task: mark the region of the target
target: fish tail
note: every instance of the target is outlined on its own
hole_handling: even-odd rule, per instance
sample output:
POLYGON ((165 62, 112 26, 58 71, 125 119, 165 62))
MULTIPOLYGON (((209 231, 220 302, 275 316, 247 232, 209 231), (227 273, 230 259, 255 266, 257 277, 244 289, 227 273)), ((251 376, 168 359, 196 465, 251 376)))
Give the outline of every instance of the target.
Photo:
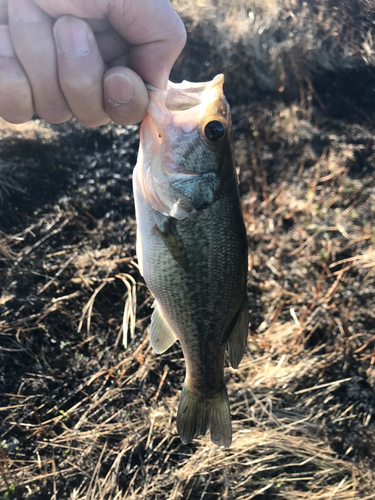
POLYGON ((210 430, 211 438, 212 442, 220 446, 230 446, 232 439, 232 434, 230 410, 226 387, 224 384, 221 391, 212 396, 208 397, 203 394, 190 391, 185 380, 182 392, 177 417, 177 429, 181 439, 184 443, 188 442, 210 430))

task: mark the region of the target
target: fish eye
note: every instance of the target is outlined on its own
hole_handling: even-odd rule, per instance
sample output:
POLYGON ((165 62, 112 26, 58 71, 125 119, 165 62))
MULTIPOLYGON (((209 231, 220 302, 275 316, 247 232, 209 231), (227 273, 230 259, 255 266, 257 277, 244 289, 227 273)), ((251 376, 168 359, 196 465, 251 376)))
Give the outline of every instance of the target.
POLYGON ((208 140, 212 142, 216 142, 220 140, 225 134, 226 129, 224 124, 221 121, 217 120, 212 120, 207 123, 204 128, 204 132, 205 136, 208 140))

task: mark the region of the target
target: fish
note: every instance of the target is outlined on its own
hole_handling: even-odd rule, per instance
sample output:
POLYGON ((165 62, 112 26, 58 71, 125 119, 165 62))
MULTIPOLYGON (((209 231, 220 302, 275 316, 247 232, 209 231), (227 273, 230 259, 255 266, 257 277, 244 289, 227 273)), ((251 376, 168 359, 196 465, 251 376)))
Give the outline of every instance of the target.
POLYGON ((227 348, 231 366, 237 369, 247 346, 249 315, 247 289, 248 253, 247 236, 242 213, 237 176, 233 161, 232 123, 229 105, 223 93, 224 76, 220 73, 210 82, 195 83, 184 81, 178 84, 169 82, 166 91, 148 85, 149 100, 148 113, 141 126, 139 152, 133 175, 133 186, 137 226, 136 250, 141 274, 155 299, 149 333, 151 346, 156 353, 164 353, 178 338, 185 359, 186 373, 176 419, 177 430, 184 444, 210 431, 211 441, 220 446, 230 446, 232 439, 230 407, 224 376, 225 354, 227 348))

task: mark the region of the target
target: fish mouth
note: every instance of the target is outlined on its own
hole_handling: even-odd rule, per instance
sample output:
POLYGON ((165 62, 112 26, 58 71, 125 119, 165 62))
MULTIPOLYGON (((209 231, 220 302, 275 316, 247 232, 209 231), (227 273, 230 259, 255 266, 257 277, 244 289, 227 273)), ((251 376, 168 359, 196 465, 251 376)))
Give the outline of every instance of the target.
MULTIPOLYGON (((202 126, 207 120, 208 116, 219 116, 226 120, 229 112, 223 92, 224 75, 219 74, 212 81, 195 83, 184 81, 178 84, 169 82, 167 89, 159 89, 147 84, 149 98, 148 113, 141 127, 140 140, 141 144, 135 174, 135 182, 153 209, 165 215, 169 215, 181 219, 187 217, 193 210, 193 205, 187 201, 183 202, 181 195, 177 193, 182 185, 201 177, 209 171, 192 167, 192 163, 185 165, 186 159, 190 153, 187 145, 192 143, 201 144, 202 139, 202 126)), ((204 148, 211 146, 205 143, 204 148)))
MULTIPOLYGON (((185 111, 203 104, 212 102, 222 95, 222 87, 224 83, 224 74, 219 74, 212 80, 208 82, 199 82, 195 83, 184 80, 183 82, 179 83, 168 82, 168 87, 164 91, 146 83, 146 87, 149 91, 151 103, 157 101, 159 105, 163 105, 168 111, 185 111)), ((152 114, 153 109, 150 114, 152 114)))
POLYGON ((149 97, 148 112, 141 129, 141 140, 149 155, 154 156, 162 153, 165 161, 164 168, 166 174, 189 176, 197 175, 196 171, 189 170, 180 165, 169 148, 169 144, 184 140, 185 135, 194 133, 201 134, 201 127, 208 115, 215 116, 219 114, 224 114, 226 120, 228 111, 226 105, 224 113, 219 111, 225 98, 223 93, 224 75, 219 73, 211 81, 194 83, 185 80, 180 83, 174 83, 169 81, 166 89, 159 89, 146 83, 149 97))
POLYGON ((163 138, 163 130, 172 126, 178 127, 183 133, 190 133, 200 126, 209 107, 215 107, 215 103, 219 103, 224 98, 223 94, 224 74, 219 74, 210 81, 194 83, 185 80, 179 84, 169 82, 167 89, 161 90, 151 85, 147 84, 149 99, 148 113, 156 127, 158 128, 163 138))

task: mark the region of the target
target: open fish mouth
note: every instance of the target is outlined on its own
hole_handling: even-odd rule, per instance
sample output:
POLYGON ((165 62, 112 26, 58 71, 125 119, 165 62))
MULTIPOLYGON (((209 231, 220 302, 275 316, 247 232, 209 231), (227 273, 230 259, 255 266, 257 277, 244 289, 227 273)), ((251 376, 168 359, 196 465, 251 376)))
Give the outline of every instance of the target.
POLYGON ((216 182, 212 180, 215 151, 218 145, 210 142, 205 136, 204 127, 207 122, 213 121, 226 132, 230 119, 228 119, 229 109, 223 93, 224 76, 220 73, 212 81, 195 83, 184 81, 178 84, 169 82, 167 89, 159 89, 147 84, 149 98, 148 113, 142 125, 140 137, 141 145, 135 172, 135 181, 151 207, 165 215, 171 215, 180 219, 187 217, 194 209, 189 203, 185 203, 178 196, 175 187, 183 183, 196 182, 200 178, 206 178, 207 173, 212 173, 205 181, 214 186, 216 182), (202 161, 210 157, 210 161, 202 161))
POLYGON ((208 82, 201 82, 195 83, 184 80, 183 82, 179 83, 168 82, 168 86, 166 90, 161 90, 147 83, 146 86, 149 91, 151 108, 149 112, 152 116, 152 102, 157 100, 159 104, 163 104, 168 111, 185 111, 205 103, 209 103, 217 99, 222 92, 222 86, 224 82, 224 74, 219 74, 212 80, 208 82))
POLYGON ((198 127, 207 113, 207 108, 217 102, 224 98, 223 93, 224 75, 219 73, 212 81, 195 83, 186 80, 177 84, 169 81, 167 89, 161 90, 148 84, 149 102, 148 113, 155 125, 162 129, 170 125, 178 126, 183 132, 188 133, 198 127))

